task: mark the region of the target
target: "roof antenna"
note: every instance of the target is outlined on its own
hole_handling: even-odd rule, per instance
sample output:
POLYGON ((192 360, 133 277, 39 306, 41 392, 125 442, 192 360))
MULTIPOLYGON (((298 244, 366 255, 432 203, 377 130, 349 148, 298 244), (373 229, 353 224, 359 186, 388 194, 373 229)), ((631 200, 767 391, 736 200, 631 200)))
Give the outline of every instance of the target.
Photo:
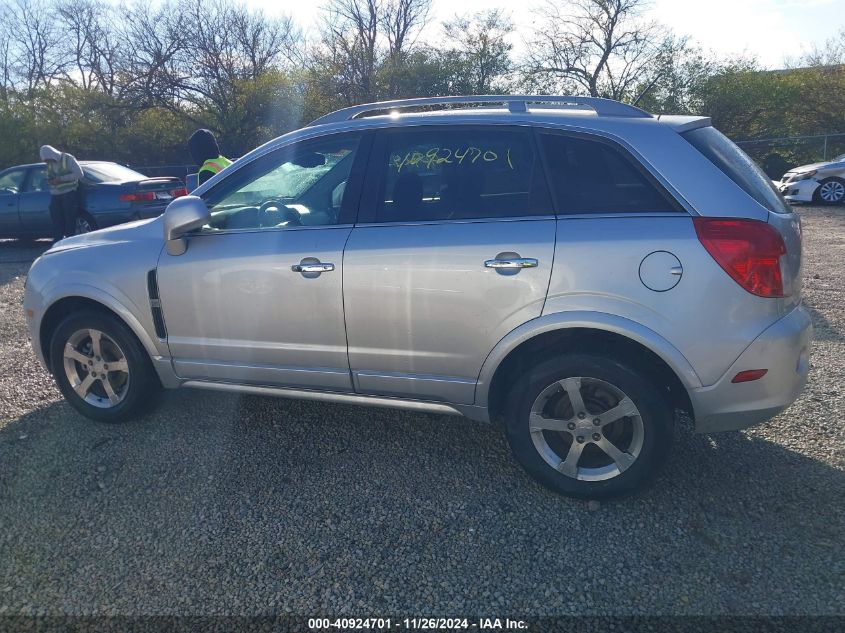
POLYGON ((640 101, 654 86, 661 77, 662 73, 658 73, 655 77, 637 97, 631 105, 636 106, 640 101))

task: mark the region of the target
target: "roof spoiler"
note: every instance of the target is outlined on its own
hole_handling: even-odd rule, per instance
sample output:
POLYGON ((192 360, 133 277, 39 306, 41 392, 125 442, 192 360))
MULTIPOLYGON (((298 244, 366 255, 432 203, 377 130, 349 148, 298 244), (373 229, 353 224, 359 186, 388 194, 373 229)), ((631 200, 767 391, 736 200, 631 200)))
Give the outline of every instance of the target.
POLYGON ((681 133, 700 128, 712 126, 712 122, 710 117, 679 115, 658 115, 658 121, 669 126, 677 132, 681 133))
POLYGON ((594 97, 574 96, 514 95, 481 95, 479 96, 457 96, 405 99, 380 102, 358 105, 338 110, 325 115, 311 122, 311 126, 348 121, 373 113, 387 114, 389 112, 411 107, 429 107, 444 110, 449 106, 458 105, 504 105, 513 115, 528 112, 528 104, 550 105, 564 107, 568 106, 585 107, 592 109, 600 116, 651 118, 651 114, 636 107, 613 100, 594 97))

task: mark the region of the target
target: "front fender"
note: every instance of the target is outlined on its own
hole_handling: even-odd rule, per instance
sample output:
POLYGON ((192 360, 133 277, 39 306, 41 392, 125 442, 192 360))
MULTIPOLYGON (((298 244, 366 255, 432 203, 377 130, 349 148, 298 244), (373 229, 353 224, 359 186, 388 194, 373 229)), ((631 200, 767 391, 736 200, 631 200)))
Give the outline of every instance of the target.
POLYGON ((687 389, 702 387, 701 380, 689 362, 681 352, 670 343, 654 331, 638 323, 625 318, 606 313, 589 311, 567 311, 547 314, 527 322, 507 334, 492 350, 482 366, 475 392, 475 406, 487 407, 489 402, 489 390, 494 374, 509 353, 525 342, 539 335, 553 331, 572 328, 585 328, 609 332, 624 336, 644 346, 661 358, 675 373, 687 389))
POLYGON ((33 309, 34 316, 31 330, 34 337, 39 335, 43 317, 54 304, 65 298, 80 298, 92 300, 106 307, 117 314, 130 328, 140 341, 151 357, 160 357, 169 355, 166 344, 151 336, 147 328, 153 324, 142 324, 136 315, 149 313, 149 309, 137 305, 131 298, 115 287, 103 284, 103 280, 98 278, 99 285, 95 285, 85 280, 76 280, 72 283, 55 281, 46 286, 38 292, 29 293, 26 308, 33 309))

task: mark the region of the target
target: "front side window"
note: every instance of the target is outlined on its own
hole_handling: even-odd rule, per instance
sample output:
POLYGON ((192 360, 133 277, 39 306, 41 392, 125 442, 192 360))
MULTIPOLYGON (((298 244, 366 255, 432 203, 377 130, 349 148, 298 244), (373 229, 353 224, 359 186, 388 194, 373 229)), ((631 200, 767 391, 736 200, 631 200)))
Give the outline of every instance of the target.
POLYGON ((30 173, 30 178, 26 190, 28 192, 37 192, 49 190, 49 185, 47 181, 46 167, 33 168, 30 173))
POLYGON ((383 145, 375 152, 373 181, 378 183, 378 193, 373 204, 364 206, 360 218, 362 222, 404 222, 516 217, 551 214, 551 206, 530 130, 492 127, 478 128, 438 128, 431 129, 413 128, 385 132, 383 145))
POLYGON ((361 137, 360 133, 335 135, 292 144, 255 160, 239 169, 203 196, 213 217, 206 230, 267 229, 333 225, 339 223, 347 186, 361 137))
POLYGON ((677 212, 679 208, 644 171, 629 154, 610 142, 580 136, 544 133, 540 137, 547 165, 549 178, 555 195, 558 213, 562 215, 575 214, 661 212, 677 212))
POLYGON ((25 171, 21 169, 17 169, 8 171, 2 175, 0 175, 0 193, 9 193, 14 194, 19 192, 25 176, 25 171))

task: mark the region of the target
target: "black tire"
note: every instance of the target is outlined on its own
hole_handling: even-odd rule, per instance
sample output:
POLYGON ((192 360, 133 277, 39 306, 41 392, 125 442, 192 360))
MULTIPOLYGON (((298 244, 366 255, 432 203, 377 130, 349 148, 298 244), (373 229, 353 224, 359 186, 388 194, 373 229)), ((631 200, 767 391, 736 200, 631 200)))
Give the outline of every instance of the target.
POLYGON ((505 427, 507 439, 516 458, 529 474, 543 485, 559 493, 577 498, 600 499, 628 495, 641 489, 653 479, 665 462, 671 447, 674 427, 674 412, 662 392, 645 371, 638 371, 628 364, 598 355, 586 354, 573 354, 544 361, 525 374, 511 392, 507 403, 505 427), (555 394, 547 401, 563 413, 547 417, 561 418, 568 426, 576 424, 601 423, 600 418, 592 418, 602 410, 591 398, 606 397, 603 406, 614 407, 623 400, 610 400, 612 391, 604 385, 609 385, 632 401, 639 415, 622 418, 606 427, 586 428, 577 427, 574 431, 545 430, 532 432, 529 420, 535 401, 549 393, 555 394), (582 476, 580 463, 586 459, 597 464, 596 468, 616 469, 619 473, 602 480, 585 481, 563 473, 545 460, 535 442, 540 443, 552 462, 562 452, 567 456, 577 437, 582 439, 576 466, 576 477, 582 476), (563 386, 556 385, 560 380, 583 376, 586 387, 578 387, 586 409, 586 420, 579 419, 563 386), (624 469, 605 453, 597 442, 609 441, 613 433, 623 441, 628 437, 630 444, 624 447, 611 442, 625 453, 624 469), (611 464, 601 465, 602 457, 611 460, 611 464), (638 454, 634 459, 628 451, 638 454))
MULTIPOLYGON (((50 343, 50 365, 58 386, 68 403, 87 418, 100 422, 117 423, 128 421, 150 410, 157 401, 162 388, 147 352, 134 334, 124 323, 114 316, 104 312, 92 311, 82 311, 65 318, 56 329, 50 343), (71 384, 71 379, 66 368, 65 350, 68 343, 82 331, 91 329, 98 331, 105 335, 102 359, 97 357, 98 362, 108 363, 106 344, 113 350, 117 349, 125 359, 128 370, 126 378, 117 373, 124 389, 119 389, 121 399, 116 405, 105 404, 102 396, 106 396, 103 379, 93 385, 89 397, 104 403, 100 407, 91 404, 80 396, 71 384)), ((83 364, 70 361, 77 378, 87 377, 90 370, 83 364)), ((113 365, 108 379, 113 385, 115 369, 113 365)), ((117 359, 121 355, 114 353, 111 360, 117 359)))
POLYGON ((822 180, 813 195, 814 202, 818 204, 829 205, 840 205, 845 204, 845 180, 840 178, 832 177, 822 180), (824 199, 822 196, 822 190, 826 185, 830 187, 835 187, 835 193, 839 194, 837 198, 829 200, 824 199))
POLYGON ((75 234, 77 235, 86 233, 97 230, 98 228, 97 224, 93 217, 88 213, 83 211, 77 217, 75 228, 75 234), (82 226, 87 227, 83 231, 82 226))

